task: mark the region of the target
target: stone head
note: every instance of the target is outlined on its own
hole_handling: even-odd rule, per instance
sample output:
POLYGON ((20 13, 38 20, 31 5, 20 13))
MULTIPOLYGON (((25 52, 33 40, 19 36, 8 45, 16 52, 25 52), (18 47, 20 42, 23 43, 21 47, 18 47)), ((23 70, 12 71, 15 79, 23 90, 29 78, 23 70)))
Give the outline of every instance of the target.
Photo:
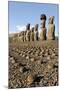
POLYGON ((41 20, 46 20, 46 15, 45 14, 41 14, 40 19, 41 20))
POLYGON ((53 24, 54 18, 54 16, 49 16, 49 22, 47 23, 52 24, 53 24))
POLYGON ((30 25, 29 22, 26 26, 26 30, 30 30, 30 25))

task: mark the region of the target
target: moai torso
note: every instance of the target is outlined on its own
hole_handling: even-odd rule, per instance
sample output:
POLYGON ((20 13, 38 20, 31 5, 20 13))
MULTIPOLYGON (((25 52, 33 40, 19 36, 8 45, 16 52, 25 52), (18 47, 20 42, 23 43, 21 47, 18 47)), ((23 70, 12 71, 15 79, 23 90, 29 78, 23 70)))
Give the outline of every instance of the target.
POLYGON ((30 24, 27 24, 26 29, 26 40, 29 41, 30 41, 30 24))
POLYGON ((55 38, 55 26, 53 22, 54 21, 54 17, 52 16, 50 17, 49 17, 48 30, 47 39, 54 40, 55 38))
POLYGON ((34 30, 34 40, 37 41, 38 39, 38 24, 36 24, 34 30))
POLYGON ((46 16, 43 14, 42 13, 40 20, 41 20, 41 24, 40 31, 41 29, 40 34, 40 39, 42 40, 46 40, 46 26, 45 28, 46 16))
POLYGON ((40 33, 40 39, 42 40, 46 40, 46 28, 42 28, 42 29, 40 33))
POLYGON ((32 27, 31 30, 30 41, 34 41, 34 27, 32 27))

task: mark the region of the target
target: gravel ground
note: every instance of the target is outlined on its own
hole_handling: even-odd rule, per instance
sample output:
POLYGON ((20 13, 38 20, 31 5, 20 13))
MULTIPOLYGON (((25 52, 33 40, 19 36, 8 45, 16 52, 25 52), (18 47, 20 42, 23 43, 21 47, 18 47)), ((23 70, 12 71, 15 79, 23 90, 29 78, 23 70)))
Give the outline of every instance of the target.
POLYGON ((22 43, 18 42, 18 44, 16 43, 9 43, 9 63, 8 61, 9 65, 9 80, 8 87, 11 88, 20 88, 37 87, 52 86, 57 86, 58 84, 58 41, 56 40, 52 41, 40 41, 30 42, 22 43))

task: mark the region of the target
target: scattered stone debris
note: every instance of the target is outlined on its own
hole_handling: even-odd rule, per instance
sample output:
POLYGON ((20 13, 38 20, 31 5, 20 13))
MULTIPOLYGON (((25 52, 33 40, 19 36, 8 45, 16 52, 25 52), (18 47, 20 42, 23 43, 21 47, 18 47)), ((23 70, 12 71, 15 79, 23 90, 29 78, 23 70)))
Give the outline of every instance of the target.
POLYGON ((58 84, 58 42, 55 40, 51 41, 44 41, 46 42, 42 41, 40 43, 40 41, 32 43, 31 42, 29 43, 30 42, 24 43, 19 43, 18 46, 16 42, 14 43, 10 43, 9 50, 9 88, 18 88, 31 87, 35 87, 39 86, 37 87, 50 86, 57 86, 58 84), (34 44, 34 48, 33 46, 34 44))

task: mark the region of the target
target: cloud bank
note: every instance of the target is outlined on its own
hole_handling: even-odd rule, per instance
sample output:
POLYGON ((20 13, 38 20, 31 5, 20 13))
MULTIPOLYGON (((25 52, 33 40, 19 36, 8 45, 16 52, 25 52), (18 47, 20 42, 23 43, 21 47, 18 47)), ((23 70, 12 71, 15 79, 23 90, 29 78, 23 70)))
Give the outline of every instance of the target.
POLYGON ((16 30, 22 32, 20 31, 25 31, 26 30, 26 26, 24 24, 23 26, 17 25, 16 28, 16 30))
MULTIPOLYGON (((9 34, 18 33, 22 31, 25 31, 26 30, 26 26, 24 25, 20 26, 22 25, 18 25, 17 24, 16 29, 15 31, 10 31, 9 34)), ((32 28, 34 26, 32 25, 29 27, 32 28)))

